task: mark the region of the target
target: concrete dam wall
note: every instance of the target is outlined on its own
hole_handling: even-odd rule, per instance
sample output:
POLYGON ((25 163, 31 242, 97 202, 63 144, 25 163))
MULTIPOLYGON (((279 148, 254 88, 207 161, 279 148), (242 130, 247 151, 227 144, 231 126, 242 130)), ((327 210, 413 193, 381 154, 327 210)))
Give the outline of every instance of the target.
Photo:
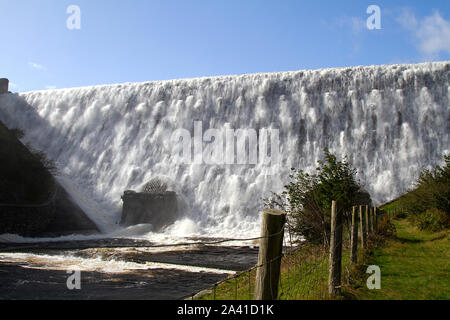
MULTIPOLYGON (((180 210, 184 226, 177 225, 166 230, 167 235, 177 235, 188 226, 189 232, 204 236, 238 237, 259 234, 261 198, 280 191, 289 179, 290 167, 300 168, 312 172, 321 158, 325 147, 339 156, 345 155, 358 171, 358 177, 377 205, 402 194, 411 187, 421 169, 440 162, 444 153, 450 152, 448 137, 450 130, 449 104, 450 100, 450 62, 437 62, 412 65, 376 66, 217 77, 111 85, 0 95, 0 119, 12 127, 22 128, 26 132, 25 140, 54 159, 74 186, 72 196, 104 232, 114 230, 121 219, 121 196, 125 190, 139 190, 145 182, 155 176, 163 176, 187 205, 180 210), (270 173, 264 164, 214 164, 181 161, 171 140, 172 133, 183 128, 194 138, 196 131, 213 129, 225 133, 227 129, 253 129, 258 135, 261 130, 277 129, 279 133, 279 169, 270 173)), ((206 152, 213 142, 204 135, 202 141, 194 142, 206 152)))

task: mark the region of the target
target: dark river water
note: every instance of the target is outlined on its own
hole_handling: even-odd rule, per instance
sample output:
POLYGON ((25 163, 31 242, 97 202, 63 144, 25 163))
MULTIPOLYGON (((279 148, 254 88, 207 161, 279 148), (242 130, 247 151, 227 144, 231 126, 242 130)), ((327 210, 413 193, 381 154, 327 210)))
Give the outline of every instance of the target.
POLYGON ((154 300, 183 299, 210 287, 219 281, 223 280, 237 272, 247 270, 256 264, 258 251, 257 247, 245 246, 195 245, 162 246, 147 241, 126 239, 102 239, 93 240, 19 244, 6 243, 0 244, 0 299, 150 299, 154 300), (67 283, 78 269, 80 289, 69 289, 67 283))

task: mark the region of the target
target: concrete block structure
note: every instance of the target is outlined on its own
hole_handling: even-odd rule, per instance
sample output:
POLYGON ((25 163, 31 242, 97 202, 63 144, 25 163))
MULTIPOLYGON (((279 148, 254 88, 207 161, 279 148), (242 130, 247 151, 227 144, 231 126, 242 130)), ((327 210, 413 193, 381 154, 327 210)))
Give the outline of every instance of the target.
POLYGON ((166 191, 162 193, 140 193, 129 190, 130 191, 125 191, 122 197, 123 205, 121 225, 126 226, 130 226, 140 224, 151 224, 153 227, 153 231, 157 232, 176 221, 180 216, 180 214, 177 203, 177 196, 175 192, 170 191, 166 191))

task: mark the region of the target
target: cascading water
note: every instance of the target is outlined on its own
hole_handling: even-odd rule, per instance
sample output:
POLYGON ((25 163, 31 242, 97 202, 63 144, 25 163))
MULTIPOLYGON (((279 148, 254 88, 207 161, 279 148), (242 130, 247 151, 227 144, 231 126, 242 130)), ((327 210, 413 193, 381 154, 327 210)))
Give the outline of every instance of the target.
POLYGON ((101 86, 33 92, 0 96, 0 118, 9 128, 22 128, 26 134, 24 140, 54 159, 63 174, 61 183, 104 232, 112 232, 120 218, 121 194, 128 189, 138 190, 153 177, 163 177, 184 200, 185 218, 168 229, 165 235, 247 236, 259 234, 259 213, 262 203, 261 198, 270 195, 271 191, 279 192, 287 181, 291 166, 313 171, 325 146, 339 155, 348 155, 350 161, 358 170, 358 177, 378 204, 399 195, 411 186, 423 166, 429 166, 440 161, 443 154, 448 152, 450 85, 449 81, 450 61, 424 64, 363 67, 221 77, 101 86), (279 130, 280 168, 271 174, 260 164, 209 164, 181 163, 173 151, 171 136, 177 129, 186 129, 194 135, 195 121, 201 121, 202 129, 256 129, 270 128, 279 130))

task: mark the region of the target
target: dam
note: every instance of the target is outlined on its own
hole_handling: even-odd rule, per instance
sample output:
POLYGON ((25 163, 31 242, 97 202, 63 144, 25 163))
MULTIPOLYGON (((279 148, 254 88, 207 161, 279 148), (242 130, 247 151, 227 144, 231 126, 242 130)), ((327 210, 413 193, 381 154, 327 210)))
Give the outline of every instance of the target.
MULTIPOLYGON (((121 217, 121 196, 125 190, 137 190, 155 176, 161 177, 179 199, 180 219, 165 231, 167 235, 191 234, 205 236, 241 237, 258 234, 262 198, 281 191, 287 182, 292 167, 313 172, 326 147, 339 156, 347 155, 349 161, 358 171, 358 177, 377 205, 400 195, 412 186, 420 171, 441 161, 443 154, 450 152, 448 137, 450 130, 449 106, 450 102, 450 61, 418 64, 359 67, 217 77, 109 85, 0 95, 0 120, 10 128, 21 128, 25 133, 24 142, 47 153, 56 163, 62 174, 60 181, 79 205, 104 233, 118 229, 121 217), (185 130, 195 137, 195 125, 202 124, 202 130, 215 129, 225 132, 228 127, 250 131, 278 130, 279 165, 275 172, 259 161, 243 163, 232 162, 218 163, 181 161, 171 138, 176 130, 185 130)), ((213 141, 205 140, 201 142, 203 155, 213 141)))

